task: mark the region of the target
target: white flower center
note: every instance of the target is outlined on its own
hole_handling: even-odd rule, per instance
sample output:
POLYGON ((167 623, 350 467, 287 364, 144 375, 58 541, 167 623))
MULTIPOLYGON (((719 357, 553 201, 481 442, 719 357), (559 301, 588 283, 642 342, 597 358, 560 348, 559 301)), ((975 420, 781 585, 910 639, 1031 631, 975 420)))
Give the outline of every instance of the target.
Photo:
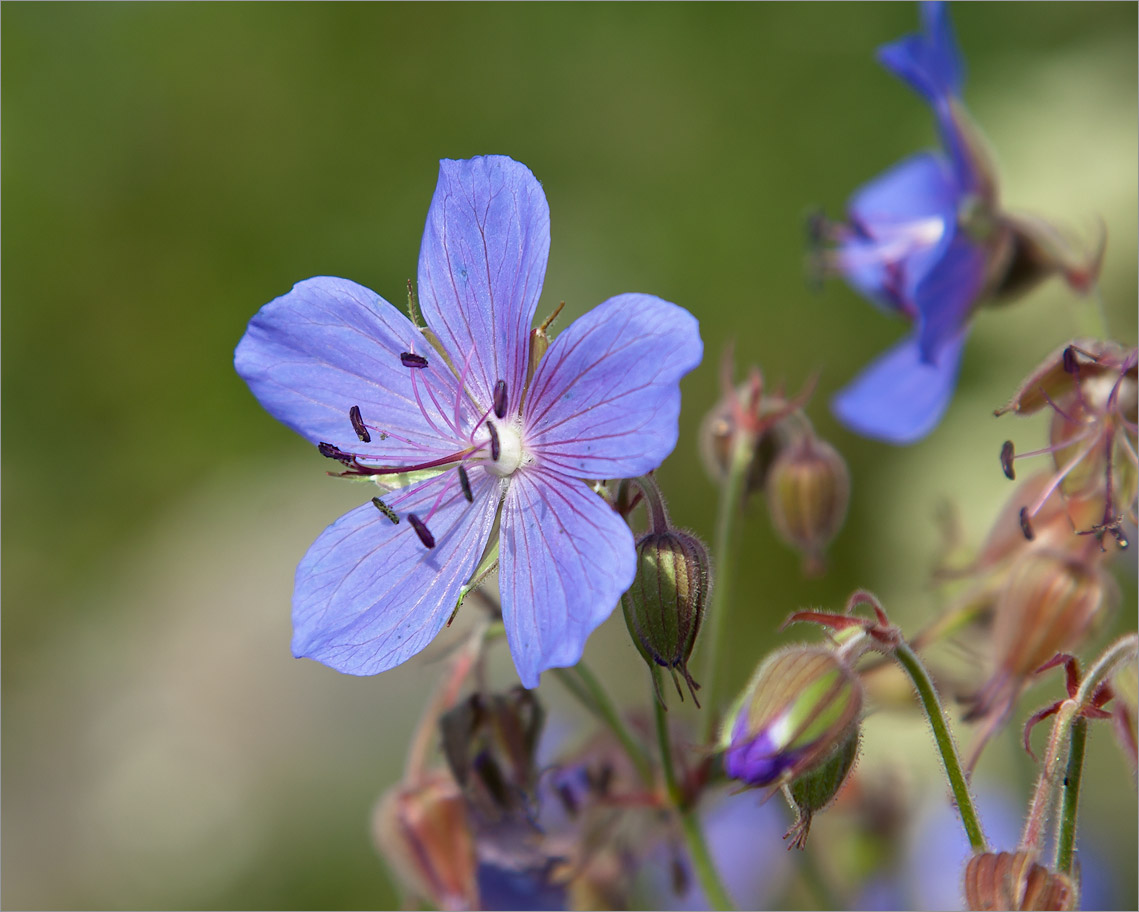
POLYGON ((487 471, 501 477, 511 476, 523 462, 524 452, 519 428, 511 425, 495 422, 493 436, 488 430, 487 437, 486 460, 484 464, 487 471), (497 449, 497 459, 493 458, 495 449, 497 449), (496 436, 497 447, 493 444, 496 436))

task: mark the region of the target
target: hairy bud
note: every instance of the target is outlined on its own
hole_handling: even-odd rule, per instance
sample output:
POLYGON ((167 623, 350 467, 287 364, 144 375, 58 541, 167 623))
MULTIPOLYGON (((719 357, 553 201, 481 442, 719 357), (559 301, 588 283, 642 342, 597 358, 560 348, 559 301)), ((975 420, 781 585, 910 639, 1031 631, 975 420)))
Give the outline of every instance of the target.
POLYGON ((794 780, 826 763, 857 732, 862 705, 862 689, 856 674, 827 648, 799 645, 780 650, 768 657, 755 673, 722 740, 726 743, 724 766, 727 775, 757 788, 794 780))
POLYGON ((1104 612, 1109 590, 1107 579, 1094 562, 1059 550, 1036 549, 1025 552, 1013 564, 996 600, 993 637, 996 666, 993 676, 981 691, 966 718, 972 720, 991 714, 1001 716, 1010 709, 1027 679, 1042 665, 1060 652, 1074 652, 1104 612))
POLYGON ((1052 872, 1032 859, 1027 852, 1010 853, 977 853, 968 862, 965 870, 964 889, 967 908, 974 910, 1069 910, 1076 907, 1077 889, 1071 880, 1063 874, 1052 872))
POLYGON ((408 893, 441 909, 469 909, 479 907, 474 840, 463 795, 454 780, 447 773, 437 772, 428 774, 415 784, 401 784, 388 791, 380 800, 373 813, 372 832, 377 849, 386 860, 393 877, 408 893))
POLYGON ((789 789, 799 817, 785 835, 784 839, 790 839, 788 848, 804 848, 814 814, 827 806, 834 798, 846 780, 853 766, 858 753, 859 741, 859 732, 857 728, 824 761, 814 768, 807 771, 791 783, 789 789))
POLYGON ((658 665, 670 671, 682 700, 679 677, 684 679, 695 702, 695 690, 699 688, 687 668, 703 618, 710 587, 708 555, 704 545, 691 534, 669 528, 664 531, 648 533, 637 542, 637 572, 633 584, 622 598, 623 611, 630 634, 646 662, 658 665))
POLYGON ((849 501, 850 481, 845 461, 834 447, 807 432, 783 448, 768 471, 766 483, 768 509, 775 529, 782 539, 803 554, 805 571, 817 574, 822 568, 822 552, 837 533, 844 522, 849 501))

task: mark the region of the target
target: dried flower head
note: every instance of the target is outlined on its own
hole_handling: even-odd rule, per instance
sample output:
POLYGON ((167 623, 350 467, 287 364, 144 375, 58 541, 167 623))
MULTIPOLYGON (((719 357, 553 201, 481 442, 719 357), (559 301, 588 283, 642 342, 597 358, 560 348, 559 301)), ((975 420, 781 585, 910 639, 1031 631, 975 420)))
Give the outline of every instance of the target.
POLYGON ((1011 412, 1021 415, 1031 415, 1048 408, 1051 413, 1048 447, 1018 454, 1010 440, 1001 450, 1001 465, 1009 479, 1015 477, 1015 461, 1048 453, 1056 469, 1049 483, 1032 502, 1026 504, 1021 515, 1026 537, 1030 537, 1040 511, 1054 489, 1079 510, 1095 509, 1098 515, 1089 527, 1077 526, 1079 533, 1093 535, 1101 543, 1112 540, 1120 550, 1129 544, 1121 527, 1125 519, 1135 520, 1137 494, 1139 490, 1139 456, 1137 450, 1139 387, 1137 380, 1137 351, 1115 343, 1081 339, 1065 344, 1050 354, 1026 379, 1011 400, 996 412, 997 416, 1011 412))
POLYGON ((1053 872, 1036 862, 1028 852, 975 853, 967 863, 964 878, 964 889, 967 907, 972 910, 1067 910, 1075 908, 1078 892, 1071 879, 1061 873, 1053 872))

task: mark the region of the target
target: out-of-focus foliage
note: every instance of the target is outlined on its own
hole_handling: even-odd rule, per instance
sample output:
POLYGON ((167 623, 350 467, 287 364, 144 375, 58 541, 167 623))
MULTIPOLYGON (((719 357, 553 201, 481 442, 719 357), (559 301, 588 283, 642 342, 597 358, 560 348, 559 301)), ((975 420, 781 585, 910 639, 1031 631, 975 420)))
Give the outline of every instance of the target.
MULTIPOLYGON (((732 338, 737 359, 794 388, 821 371, 810 418, 851 467, 851 510, 820 579, 806 580, 754 500, 743 523, 744 559, 729 673, 735 688, 776 641, 777 622, 799 606, 838 606, 855 586, 873 588, 902 626, 917 628, 939 604, 926 583, 938 551, 937 505, 952 498, 970 541, 979 543, 1008 489, 997 459, 1002 439, 1032 435, 1031 419, 990 417, 1043 355, 1077 333, 1079 302, 1057 282, 1007 309, 979 313, 955 401, 935 434, 905 451, 853 438, 826 411, 828 396, 903 332, 837 282, 812 295, 803 280, 803 218, 814 205, 839 216, 848 193, 892 162, 937 140, 928 111, 873 61, 873 48, 915 27, 912 5, 5 4, 2 12, 3 294, 3 904, 12 907, 383 907, 398 901, 366 833, 372 801, 398 778, 405 744, 446 645, 378 679, 349 679, 289 656, 289 596, 294 565, 322 527, 363 498, 350 484, 326 478, 318 454, 264 413, 232 370, 232 350, 254 310, 301 278, 324 273, 354 278, 398 304, 414 266, 439 158, 506 153, 533 169, 549 197, 554 242, 541 313, 565 299, 569 318, 620 291, 646 291, 684 305, 700 319, 708 358, 685 383, 680 446, 659 474, 675 521, 710 539, 715 493, 698 460, 696 429, 718 397, 717 353, 732 338)), ((1137 183, 1136 10, 1134 4, 962 4, 953 15, 970 71, 964 98, 997 152, 1007 206, 1044 214, 1090 239, 1098 214, 1109 228, 1101 297, 1114 335, 1135 344, 1137 183)), ((1130 815, 1114 814, 1130 773, 1108 737, 1092 737, 1080 827, 1096 845, 1111 904, 1134 907, 1136 835, 1130 815)), ((645 684, 619 616, 592 640, 587 655, 629 667, 629 690, 645 684)), ((1009 740, 979 772, 1023 798, 1032 774, 1009 740)), ((1124 564, 1124 605, 1134 605, 1134 563, 1124 564)), ((880 756, 868 726, 861 769, 880 756)), ((568 712, 548 683, 553 712, 568 712)))

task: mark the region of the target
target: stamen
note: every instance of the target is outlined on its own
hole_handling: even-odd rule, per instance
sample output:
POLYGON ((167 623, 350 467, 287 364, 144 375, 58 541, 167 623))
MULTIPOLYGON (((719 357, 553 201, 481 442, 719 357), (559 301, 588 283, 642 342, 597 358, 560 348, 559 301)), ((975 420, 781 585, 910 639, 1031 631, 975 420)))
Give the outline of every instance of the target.
POLYGON ((431 549, 435 547, 435 539, 424 523, 413 513, 407 515, 408 521, 425 547, 431 549))
POLYGON ((1078 374, 1079 368, 1075 350, 1073 346, 1069 346, 1064 349, 1062 358, 1063 368, 1066 373, 1073 375, 1078 374))
POLYGON ((469 503, 473 503, 473 496, 468 476, 463 466, 461 464, 458 468, 459 479, 463 494, 465 498, 469 503))
POLYGON ((399 518, 395 511, 385 503, 377 496, 371 498, 373 505, 388 519, 394 524, 399 524, 399 518))
POLYGON ((507 407, 507 388, 505 380, 500 379, 496 381, 493 393, 493 407, 495 415, 500 419, 505 418, 507 407))
POLYGON ((1028 514, 1028 507, 1022 507, 1020 511, 1019 518, 1020 526, 1023 534, 1026 540, 1032 541, 1035 537, 1028 514))
POLYGON ((318 444, 318 450, 322 456, 336 460, 347 466, 352 465, 355 461, 355 457, 351 454, 345 453, 335 446, 326 442, 322 442, 318 444))
POLYGON ((404 367, 422 369, 428 367, 428 362, 426 358, 418 354, 407 352, 403 352, 400 356, 401 363, 404 367))
POLYGON ((1010 440, 1006 440, 1002 446, 1000 457, 1002 469, 1004 473, 1009 480, 1015 480, 1015 473, 1013 468, 1014 448, 1014 443, 1010 440))
POLYGON ((501 449, 496 427, 492 422, 487 421, 486 425, 490 438, 491 458, 496 462, 500 459, 501 449))
POLYGON ((349 411, 349 415, 352 426, 360 441, 366 443, 371 442, 371 436, 363 421, 360 409, 358 405, 353 405, 349 411))

